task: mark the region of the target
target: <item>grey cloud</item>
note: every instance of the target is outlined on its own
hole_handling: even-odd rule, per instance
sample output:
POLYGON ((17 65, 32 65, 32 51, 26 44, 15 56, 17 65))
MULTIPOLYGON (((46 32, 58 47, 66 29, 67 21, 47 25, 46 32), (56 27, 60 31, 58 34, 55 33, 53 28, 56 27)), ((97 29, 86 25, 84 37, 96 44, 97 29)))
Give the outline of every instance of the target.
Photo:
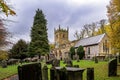
POLYGON ((97 4, 85 5, 78 7, 71 6, 66 3, 65 1, 57 0, 40 0, 42 1, 36 0, 32 0, 32 2, 31 2, 28 0, 25 1, 25 3, 24 0, 23 1, 19 1, 19 3, 16 2, 18 1, 15 1, 17 10, 17 17, 16 17, 18 22, 13 24, 12 27, 9 28, 10 31, 15 33, 14 36, 22 38, 26 39, 25 37, 29 38, 30 32, 31 27, 33 23, 33 19, 35 14, 35 12, 38 8, 43 10, 44 13, 48 22, 47 26, 48 28, 48 33, 49 41, 52 42, 53 42, 54 38, 54 28, 58 28, 58 26, 60 23, 62 27, 65 28, 68 26, 70 27, 70 39, 74 39, 73 37, 74 31, 80 29, 83 25, 97 20, 98 21, 99 19, 106 18, 105 12, 105 6, 107 4, 101 5, 103 4, 97 4), (18 6, 16 5, 19 4, 18 6), (20 36, 21 34, 21 37, 20 36))

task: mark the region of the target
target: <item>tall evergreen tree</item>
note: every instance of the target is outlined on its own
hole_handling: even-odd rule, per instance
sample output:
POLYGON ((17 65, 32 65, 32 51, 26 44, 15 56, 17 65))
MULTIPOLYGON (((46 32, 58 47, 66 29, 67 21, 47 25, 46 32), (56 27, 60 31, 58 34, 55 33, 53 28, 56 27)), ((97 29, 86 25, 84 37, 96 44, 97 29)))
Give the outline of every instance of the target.
POLYGON ((40 11, 39 8, 36 12, 36 13, 34 17, 33 28, 32 26, 31 33, 31 41, 29 47, 29 54, 30 52, 31 56, 38 55, 40 56, 41 55, 48 54, 49 52, 49 46, 48 42, 47 29, 46 24, 47 26, 47 20, 46 20, 44 15, 41 9, 40 11))

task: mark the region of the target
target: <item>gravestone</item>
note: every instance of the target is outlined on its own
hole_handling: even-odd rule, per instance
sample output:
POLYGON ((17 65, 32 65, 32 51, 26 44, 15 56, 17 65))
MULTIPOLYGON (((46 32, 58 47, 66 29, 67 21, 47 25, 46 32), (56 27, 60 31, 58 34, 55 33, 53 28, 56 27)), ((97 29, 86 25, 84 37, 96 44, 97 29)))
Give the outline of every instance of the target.
POLYGON ((118 61, 120 64, 120 53, 118 57, 118 61))
POLYGON ((77 56, 78 57, 76 53, 74 56, 73 54, 73 60, 77 60, 77 56))
POLYGON ((94 80, 94 68, 87 68, 87 80, 94 80))
POLYGON ((66 59, 66 67, 72 67, 73 65, 72 60, 70 59, 66 59))
POLYGON ((41 65, 40 63, 31 63, 33 64, 29 64, 18 66, 18 74, 19 80, 42 80, 42 76, 41 65))
POLYGON ((44 65, 43 69, 42 70, 43 74, 42 72, 43 78, 42 76, 43 80, 48 80, 48 69, 47 65, 44 65))
POLYGON ((79 60, 79 56, 77 56, 77 62, 81 61, 79 60))
POLYGON ((67 62, 67 58, 64 58, 64 59, 63 63, 66 64, 67 62))
POLYGON ((73 67, 79 68, 79 65, 74 65, 73 67))
POLYGON ((108 74, 109 78, 111 76, 117 76, 117 58, 113 58, 115 59, 110 60, 108 66, 108 74))
POLYGON ((55 67, 56 69, 56 78, 57 76, 56 80, 83 80, 83 71, 86 69, 72 67, 62 67, 64 68, 60 67, 55 67))
POLYGON ((7 66, 7 61, 6 60, 2 60, 2 65, 1 63, 2 67, 2 68, 6 68, 7 66))
POLYGON ((49 59, 51 60, 47 60, 46 63, 47 64, 52 64, 54 59, 49 59))
POLYGON ((19 63, 20 59, 15 59, 11 58, 13 59, 9 59, 7 62, 8 65, 13 65, 19 63))
POLYGON ((60 80, 68 80, 67 71, 65 67, 61 68, 59 72, 59 76, 60 80))
POLYGON ((95 58, 95 63, 98 63, 98 59, 95 55, 94 60, 95 58))
POLYGON ((53 65, 50 69, 50 80, 56 80, 57 76, 56 78, 56 70, 54 66, 53 65))
POLYGON ((60 66, 60 60, 54 59, 52 63, 52 66, 56 67, 60 66))

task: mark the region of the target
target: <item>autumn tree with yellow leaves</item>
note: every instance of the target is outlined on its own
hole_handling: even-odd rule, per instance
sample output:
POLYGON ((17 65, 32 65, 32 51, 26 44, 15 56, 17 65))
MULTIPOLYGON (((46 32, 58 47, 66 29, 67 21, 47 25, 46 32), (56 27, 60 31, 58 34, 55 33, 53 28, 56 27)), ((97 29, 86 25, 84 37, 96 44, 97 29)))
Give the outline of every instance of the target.
POLYGON ((0 50, 0 61, 3 60, 7 60, 8 59, 8 55, 7 51, 0 50))
POLYGON ((5 16, 12 15, 16 15, 15 11, 10 8, 5 1, 6 0, 0 0, 0 11, 1 11, 7 15, 5 16))
POLYGON ((107 7, 107 15, 109 20, 110 26, 110 31, 108 35, 109 35, 111 43, 112 43, 112 48, 113 46, 114 53, 119 52, 120 52, 120 0, 111 0, 108 6, 107 7))
MULTIPOLYGON (((8 43, 8 41, 6 41, 6 37, 8 36, 8 32, 5 27, 3 21, 5 19, 1 19, 0 17, 0 47, 2 47, 8 43)), ((8 18, 8 15, 13 15, 11 16, 16 15, 15 11, 10 8, 10 6, 8 6, 6 1, 4 0, 0 0, 0 13, 4 13, 8 18)), ((2 16, 1 14, 0 16, 2 16)))

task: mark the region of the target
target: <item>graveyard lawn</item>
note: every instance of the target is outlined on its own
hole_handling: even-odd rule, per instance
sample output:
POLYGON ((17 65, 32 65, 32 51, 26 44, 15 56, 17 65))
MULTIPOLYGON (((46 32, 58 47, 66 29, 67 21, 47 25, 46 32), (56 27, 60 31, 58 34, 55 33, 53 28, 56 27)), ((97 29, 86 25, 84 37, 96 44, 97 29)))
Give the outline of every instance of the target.
POLYGON ((0 65, 0 80, 4 79, 13 75, 17 74, 17 65, 13 65, 11 66, 7 66, 7 68, 2 68, 0 65))
MULTIPOLYGON (((93 61, 84 60, 80 60, 80 62, 74 61, 73 60, 73 65, 79 65, 80 68, 86 68, 84 69, 93 67, 94 69, 94 74, 95 80, 120 80, 120 66, 118 66, 118 68, 117 72, 118 76, 116 77, 108 77, 108 62, 100 62, 96 63, 93 61)), ((16 74, 17 74, 17 66, 19 65, 13 65, 11 66, 6 67, 8 68, 4 68, 0 67, 0 80, 1 80, 8 77, 13 75, 16 74)), ((83 73, 83 80, 87 80, 86 77, 87 77, 86 73, 86 69, 83 73)), ((66 65, 62 62, 64 61, 61 61, 60 66, 63 67, 66 65)), ((51 65, 48 65, 49 70, 51 67, 51 65)), ((49 73, 48 74, 50 75, 50 71, 48 71, 49 73)))
POLYGON ((94 69, 94 77, 95 79, 93 80, 120 80, 120 66, 117 66, 117 75, 119 76, 113 77, 108 77, 108 62, 101 62, 95 63, 94 61, 90 61, 86 60, 88 61, 84 60, 79 61, 81 62, 73 61, 74 66, 75 65, 79 65, 80 68, 84 68, 86 69, 83 74, 83 80, 87 80, 87 76, 86 73, 87 69, 85 68, 90 68, 93 67, 94 69))

